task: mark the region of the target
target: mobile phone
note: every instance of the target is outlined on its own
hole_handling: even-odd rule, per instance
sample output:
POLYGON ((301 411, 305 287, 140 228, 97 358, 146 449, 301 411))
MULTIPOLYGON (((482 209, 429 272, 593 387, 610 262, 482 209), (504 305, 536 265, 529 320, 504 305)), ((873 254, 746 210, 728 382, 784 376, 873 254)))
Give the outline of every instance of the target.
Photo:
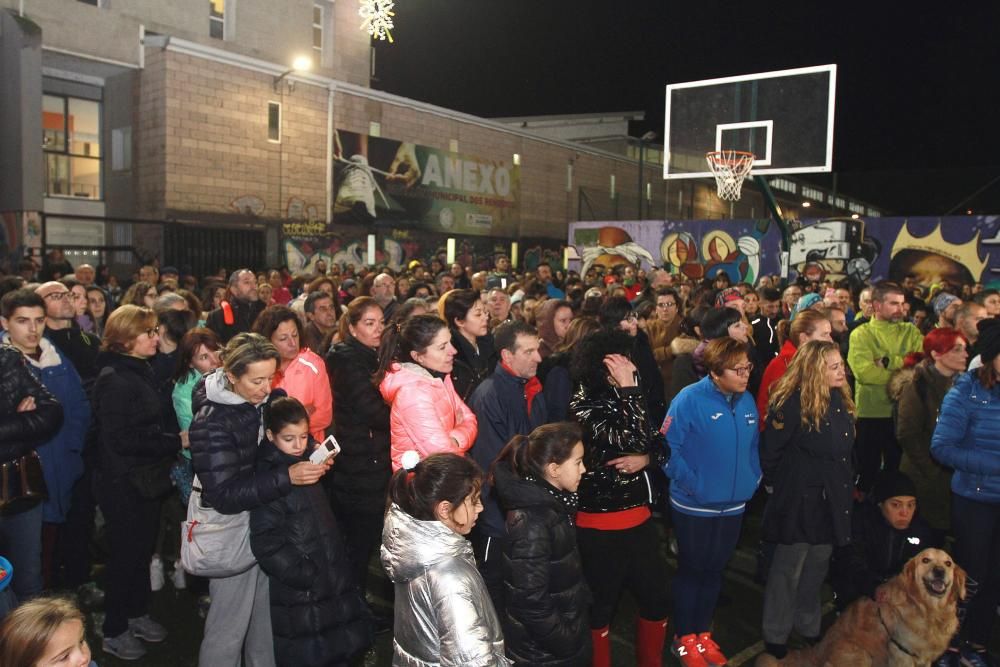
POLYGON ((309 461, 315 464, 322 464, 329 458, 337 456, 340 452, 341 448, 334 436, 330 435, 316 448, 310 456, 309 461))

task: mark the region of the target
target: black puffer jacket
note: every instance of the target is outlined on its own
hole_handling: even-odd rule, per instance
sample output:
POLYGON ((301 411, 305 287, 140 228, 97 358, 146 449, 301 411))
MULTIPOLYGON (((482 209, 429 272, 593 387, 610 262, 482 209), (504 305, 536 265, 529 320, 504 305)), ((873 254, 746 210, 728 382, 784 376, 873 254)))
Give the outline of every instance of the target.
POLYGON ((371 380, 378 367, 377 351, 366 347, 351 336, 347 341, 335 345, 327 355, 326 362, 334 397, 336 437, 342 448, 335 465, 324 478, 339 510, 382 514, 385 510, 386 491, 391 472, 390 447, 390 409, 371 380))
POLYGON ((265 309, 266 305, 261 301, 246 301, 235 299, 229 301, 233 314, 233 324, 226 324, 225 319, 224 308, 221 307, 211 311, 206 318, 206 326, 217 334, 223 345, 239 333, 250 331, 253 324, 259 314, 265 309))
MULTIPOLYGON (((227 388, 224 371, 220 368, 206 376, 198 382, 193 393, 192 408, 195 415, 189 430, 190 447, 193 467, 203 490, 203 501, 222 514, 234 514, 252 509, 287 495, 292 488, 287 467, 263 472, 255 471, 255 460, 259 441, 263 435, 260 409, 249 403, 227 388)), ((272 397, 285 394, 279 390, 272 397)))
MULTIPOLYGON (((312 667, 344 665, 372 644, 372 628, 368 611, 354 582, 345 546, 323 489, 319 484, 293 487, 289 494, 251 511, 251 546, 260 566, 269 578, 271 617, 276 661, 278 665, 293 667, 312 667)), ((279 470, 287 471, 289 466, 307 459, 307 454, 297 458, 282 452, 270 442, 261 444, 257 468, 258 474, 266 475, 279 470)))
MULTIPOLYGON (((63 420, 63 409, 56 399, 32 374, 22 354, 14 348, 0 346, 0 463, 7 463, 26 455, 38 446, 48 441, 60 430, 63 420), (17 413, 18 404, 28 396, 34 397, 35 410, 17 413)), ((19 479, 15 479, 16 488, 11 489, 12 497, 21 494, 19 479)))
POLYGON ((616 388, 608 384, 596 387, 581 383, 570 402, 570 415, 582 426, 585 451, 584 462, 587 470, 581 481, 579 491, 581 511, 595 513, 625 510, 652 503, 654 499, 647 471, 625 474, 606 462, 624 455, 650 455, 650 466, 660 467, 667 460, 662 437, 651 427, 647 417, 646 404, 642 391, 638 387, 616 388))
POLYGON ((454 361, 451 377, 456 392, 463 401, 467 403, 472 393, 479 384, 494 371, 498 358, 491 333, 477 338, 477 344, 475 348, 457 329, 451 328, 452 344, 457 352, 454 361))
POLYGON ((587 611, 590 595, 585 582, 570 508, 553 494, 563 493, 543 482, 516 478, 508 464, 497 464, 495 471, 495 486, 501 505, 507 512, 508 545, 503 559, 506 597, 506 615, 503 620, 506 651, 515 663, 540 667, 572 667, 590 664, 591 646, 587 611))
POLYGON ((123 479, 130 470, 138 466, 151 464, 174 457, 181 448, 179 435, 164 433, 160 398, 156 389, 152 368, 146 360, 113 352, 103 352, 98 355, 97 364, 100 369, 94 388, 94 413, 98 421, 100 445, 100 470, 104 481, 123 479))

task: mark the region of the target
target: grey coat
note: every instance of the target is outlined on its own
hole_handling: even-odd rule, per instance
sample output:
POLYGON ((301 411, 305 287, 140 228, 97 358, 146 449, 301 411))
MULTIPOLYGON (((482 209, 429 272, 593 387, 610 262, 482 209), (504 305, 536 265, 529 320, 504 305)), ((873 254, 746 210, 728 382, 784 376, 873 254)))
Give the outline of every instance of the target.
POLYGON ((389 577, 395 584, 393 667, 508 667, 512 664, 505 656, 501 626, 483 581, 477 570, 469 541, 440 522, 415 519, 393 504, 385 517, 381 561, 389 577))

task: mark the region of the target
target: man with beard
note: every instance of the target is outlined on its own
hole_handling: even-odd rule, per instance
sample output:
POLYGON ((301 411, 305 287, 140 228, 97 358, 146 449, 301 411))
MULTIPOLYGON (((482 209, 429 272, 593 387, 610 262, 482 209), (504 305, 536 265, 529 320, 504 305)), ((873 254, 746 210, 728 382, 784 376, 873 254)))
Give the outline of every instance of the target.
POLYGON ((224 345, 238 333, 249 332, 253 323, 266 305, 259 300, 257 282, 254 272, 249 269, 240 269, 233 272, 229 279, 229 299, 222 302, 220 307, 210 312, 205 325, 219 336, 220 342, 224 345))
POLYGON ((372 285, 371 295, 382 310, 383 314, 383 322, 387 323, 392 319, 397 307, 398 303, 395 298, 395 292, 396 282, 394 278, 387 273, 382 273, 374 278, 372 285))
POLYGON ((849 342, 848 362, 856 381, 857 420, 855 450, 858 462, 859 488, 862 492, 869 492, 880 470, 897 471, 902 453, 896 441, 892 416, 892 404, 886 392, 886 386, 894 370, 902 368, 906 354, 922 350, 923 336, 912 323, 904 321, 904 292, 898 284, 883 280, 872 288, 872 319, 851 331, 849 342))

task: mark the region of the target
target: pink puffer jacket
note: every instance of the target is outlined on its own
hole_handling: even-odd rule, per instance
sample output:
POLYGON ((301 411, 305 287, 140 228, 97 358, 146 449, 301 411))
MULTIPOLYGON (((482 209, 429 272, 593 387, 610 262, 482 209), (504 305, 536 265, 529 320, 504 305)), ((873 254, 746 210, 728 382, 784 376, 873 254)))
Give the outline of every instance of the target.
POLYGON ((406 451, 416 450, 422 459, 431 454, 445 452, 464 454, 474 444, 477 433, 477 418, 455 392, 450 376, 442 380, 434 377, 425 369, 415 363, 394 363, 380 385, 381 394, 390 406, 391 459, 393 472, 402 467, 401 458, 406 451))

